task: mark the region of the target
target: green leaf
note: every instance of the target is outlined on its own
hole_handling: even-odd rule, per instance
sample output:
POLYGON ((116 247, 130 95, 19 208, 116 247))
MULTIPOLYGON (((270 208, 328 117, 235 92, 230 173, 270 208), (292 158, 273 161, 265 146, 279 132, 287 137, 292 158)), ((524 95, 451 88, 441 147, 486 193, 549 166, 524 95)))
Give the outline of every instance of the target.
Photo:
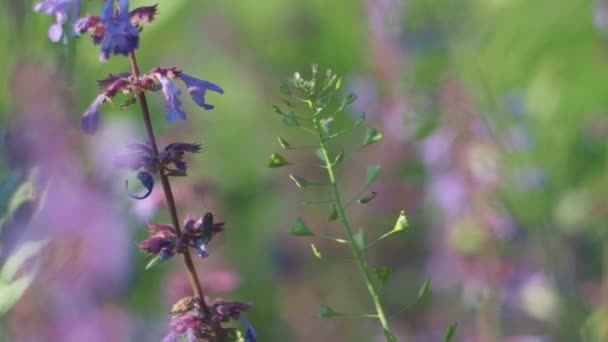
POLYGON ((408 222, 404 210, 402 210, 394 227, 392 231, 392 232, 396 232, 404 230, 408 227, 408 222))
POLYGON ((379 175, 382 168, 380 165, 369 165, 366 171, 366 185, 370 185, 376 181, 379 175))
POLYGON ((353 237, 354 242, 361 250, 365 249, 366 245, 365 231, 361 228, 360 229, 353 237))
POLYGON ((285 95, 291 95, 291 92, 288 84, 286 83, 282 83, 280 87, 280 92, 285 95))
POLYGON ((329 117, 327 118, 321 119, 319 123, 324 133, 328 135, 330 134, 332 126, 334 122, 334 118, 333 117, 329 117))
POLYGON ((446 332, 444 336, 444 342, 450 342, 452 338, 456 331, 458 324, 459 323, 455 322, 449 326, 446 330, 446 332))
POLYGON ((267 167, 274 168, 285 166, 290 164, 283 156, 278 153, 273 153, 270 158, 270 161, 267 167))
POLYGON ((295 222, 290 228, 289 230, 289 234, 295 236, 313 236, 315 235, 307 226, 302 220, 302 219, 298 217, 295 222))
POLYGON ((395 342, 397 341, 394 335, 392 335, 392 333, 386 329, 384 329, 384 333, 385 337, 388 342, 395 342))
POLYGON ((330 214, 327 219, 329 222, 337 220, 339 216, 338 213, 337 209, 335 205, 335 203, 332 207, 332 210, 330 214))
POLYGON ((316 246, 315 244, 311 244, 311 248, 315 257, 319 259, 322 259, 323 256, 321 252, 316 246))
POLYGON ((23 265, 33 257, 48 243, 45 239, 40 241, 31 241, 23 243, 14 253, 9 256, 5 264, 0 271, 0 293, 3 293, 0 297, 0 315, 2 315, 12 308, 12 307, 21 297, 33 281, 38 271, 38 262, 35 263, 17 279, 14 279, 15 275, 22 270, 23 265))
POLYGON ((319 316, 322 318, 329 318, 334 317, 341 316, 339 313, 335 312, 332 308, 327 305, 321 304, 319 310, 319 316))
POLYGON ((294 127, 300 126, 298 120, 295 115, 291 112, 290 112, 286 114, 285 115, 282 120, 282 123, 287 126, 294 127))
POLYGON ((146 270, 150 269, 156 266, 161 263, 162 263, 160 256, 155 256, 149 261, 145 267, 145 271, 146 270))
POLYGON ((239 329, 235 328, 224 328, 224 338, 226 342, 245 342, 245 338, 243 337, 242 333, 239 329))
POLYGON ((342 102, 341 107, 344 107, 356 101, 357 97, 356 93, 350 92, 343 98, 342 102))
POLYGON ((335 166, 339 164, 344 160, 344 156, 345 156, 344 152, 342 150, 336 157, 333 163, 334 167, 335 166))
POLYGON ((13 171, 7 175, 0 183, 0 217, 6 208, 10 199, 18 189, 22 178, 21 172, 17 171, 13 171))
POLYGON ((35 186, 34 181, 31 179, 21 184, 12 196, 9 201, 8 206, 8 212, 10 213, 18 209, 24 202, 28 201, 35 200, 35 186))
POLYGON ((37 268, 20 277, 16 280, 10 283, 6 284, 0 284, 0 293, 2 293, 2 296, 0 296, 0 316, 4 315, 5 313, 9 311, 22 296, 29 287, 33 281, 37 272, 37 268))
POLYGON ((365 135, 363 145, 360 147, 364 147, 371 144, 375 143, 379 141, 383 138, 383 135, 375 129, 373 128, 368 128, 365 135))
POLYGON ((388 267, 379 267, 374 269, 374 273, 378 279, 384 285, 392 273, 392 269, 388 267))
POLYGON ((291 174, 288 176, 293 180, 297 187, 302 188, 303 188, 309 185, 309 182, 305 179, 301 177, 291 174))
POLYGON ((9 256, 4 265, 0 271, 0 282, 4 283, 8 283, 12 281, 14 277, 17 273, 27 261, 33 257, 47 244, 47 240, 41 240, 37 241, 27 241, 22 244, 9 256))
POLYGON ((425 297, 429 290, 431 281, 430 279, 427 279, 422 285, 419 290, 418 293, 417 300, 416 300, 417 302, 421 300, 421 299, 425 297))
POLYGON ((282 111, 277 105, 272 105, 272 110, 276 113, 280 115, 288 115, 282 111))
POLYGON ((281 137, 279 137, 277 138, 280 145, 282 147, 287 150, 289 150, 291 149, 291 145, 283 138, 281 137))
POLYGON ((363 197, 356 201, 361 204, 366 204, 373 200, 377 195, 379 193, 375 192, 372 192, 368 195, 363 197))

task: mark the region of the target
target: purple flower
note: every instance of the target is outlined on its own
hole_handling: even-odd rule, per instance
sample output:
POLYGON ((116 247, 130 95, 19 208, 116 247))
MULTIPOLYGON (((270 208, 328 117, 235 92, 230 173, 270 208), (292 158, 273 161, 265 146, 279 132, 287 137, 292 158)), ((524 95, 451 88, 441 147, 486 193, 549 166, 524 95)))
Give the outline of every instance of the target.
POLYGON ((114 10, 114 0, 105 0, 104 6, 100 17, 104 27, 105 33, 101 43, 100 60, 108 60, 110 53, 117 54, 121 54, 126 56, 137 48, 139 44, 139 31, 137 27, 133 26, 128 8, 129 4, 129 0, 118 0, 118 14, 114 10))
POLYGON ((245 342, 257 342, 257 335, 255 330, 251 323, 248 320, 243 317, 245 316, 240 316, 240 320, 246 327, 245 342))
POLYGON ((103 94, 98 95, 91 105, 86 109, 81 119, 81 127, 84 132, 88 134, 94 134, 98 128, 99 124, 100 107, 106 99, 106 93, 101 93, 103 94))
POLYGON ((170 122, 174 122, 179 119, 186 120, 186 116, 185 112, 181 108, 182 103, 179 97, 181 91, 174 82, 165 76, 161 75, 157 75, 157 78, 161 85, 163 93, 165 97, 165 102, 164 106, 168 111, 166 115, 166 120, 170 122))
POLYGON ((214 223, 213 215, 210 213, 206 213, 204 217, 196 221, 192 218, 188 218, 184 226, 184 236, 182 237, 185 241, 185 243, 191 246, 196 250, 199 257, 204 258, 208 257, 207 246, 216 234, 222 231, 224 223, 214 223))
POLYGON ((182 72, 181 71, 178 75, 186 85, 189 93, 195 103, 206 110, 214 109, 214 106, 206 103, 205 100, 205 95, 207 90, 214 91, 222 95, 224 92, 222 88, 210 82, 193 77, 182 72))
POLYGON ((56 22, 49 27, 48 34, 50 40, 57 43, 63 35, 65 43, 67 41, 65 34, 64 36, 63 27, 68 17, 67 10, 71 6, 76 17, 78 13, 79 5, 80 0, 44 0, 37 3, 33 9, 37 12, 42 12, 46 14, 55 16, 56 22))
POLYGON ((139 247, 142 251, 151 256, 160 256, 161 260, 166 261, 176 253, 177 238, 176 231, 172 226, 159 224, 150 224, 149 227, 150 237, 139 243, 139 247))
POLYGON ((201 148, 201 144, 191 143, 173 143, 166 146, 164 150, 160 152, 158 158, 160 159, 160 163, 165 166, 171 163, 175 165, 176 169, 171 169, 165 168, 170 172, 166 173, 169 175, 182 176, 186 175, 187 168, 187 164, 184 160, 185 152, 195 153, 199 152, 201 148))

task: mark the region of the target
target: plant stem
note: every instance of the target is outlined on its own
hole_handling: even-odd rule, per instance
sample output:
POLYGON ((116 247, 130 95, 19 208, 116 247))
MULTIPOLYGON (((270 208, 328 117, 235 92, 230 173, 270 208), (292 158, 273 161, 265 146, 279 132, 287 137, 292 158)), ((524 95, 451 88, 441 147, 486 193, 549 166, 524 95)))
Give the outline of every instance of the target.
POLYGON ((369 273, 368 266, 363 254, 360 248, 354 240, 351 226, 344 209, 335 174, 334 166, 331 161, 325 139, 323 136, 318 119, 314 119, 315 128, 318 134, 320 141, 320 146, 326 165, 327 172, 329 177, 332 194, 334 198, 335 207, 347 238, 351 246, 353 255, 355 259, 374 303, 378 318, 384 330, 387 341, 391 341, 388 334, 392 335, 380 298, 379 293, 375 286, 369 273))
MULTIPOLYGON (((183 252, 184 260, 191 285, 195 295, 198 299, 204 312, 210 315, 210 311, 205 301, 203 292, 193 261, 189 250, 187 249, 183 252)), ((171 186, 168 177, 163 169, 161 169, 159 175, 162 185, 166 201, 171 217, 172 223, 175 228, 177 236, 181 238, 182 232, 180 226, 176 205, 171 186)), ((158 156, 158 149, 153 129, 147 100, 144 91, 137 94, 141 108, 142 114, 146 129, 148 139, 154 154, 158 156)), ((134 77, 140 77, 140 72, 137 63, 135 53, 131 51, 129 58, 131 66, 131 70, 134 77)))

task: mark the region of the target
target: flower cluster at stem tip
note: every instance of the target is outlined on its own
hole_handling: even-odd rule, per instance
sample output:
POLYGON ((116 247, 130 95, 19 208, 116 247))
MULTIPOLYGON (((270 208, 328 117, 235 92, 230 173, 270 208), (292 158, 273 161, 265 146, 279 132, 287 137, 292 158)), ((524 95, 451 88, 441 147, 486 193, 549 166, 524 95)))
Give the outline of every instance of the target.
MULTIPOLYGON (((135 199, 144 199, 153 191, 155 174, 161 177, 168 204, 175 205, 167 176, 187 176, 188 165, 184 159, 186 153, 200 153, 201 143, 172 142, 159 151, 156 145, 144 93, 161 91, 164 97, 165 119, 170 122, 187 119, 180 97, 181 90, 176 81, 183 83, 194 103, 208 111, 215 107, 206 101, 207 90, 221 94, 225 91, 218 85, 185 73, 175 67, 157 67, 140 75, 134 53, 140 46, 140 34, 143 24, 153 22, 157 14, 157 5, 139 7, 129 11, 129 0, 103 0, 100 15, 88 15, 79 18, 81 0, 39 0, 34 7, 35 11, 54 16, 56 21, 49 27, 48 34, 51 41, 68 43, 68 36, 90 34, 93 44, 100 46, 99 59, 106 62, 112 55, 121 55, 130 57, 132 71, 112 74, 97 82, 100 89, 96 97, 83 114, 80 123, 81 129, 87 134, 95 134, 99 127, 101 106, 107 102, 112 102, 120 94, 128 96, 120 105, 121 109, 140 101, 150 141, 143 143, 130 143, 114 160, 115 165, 137 172, 137 177, 148 191, 143 196, 128 194, 135 199), (64 30, 70 18, 71 31, 64 30)), ((201 218, 187 217, 182 230, 178 225, 177 213, 174 207, 170 212, 175 225, 149 224, 149 236, 139 244, 139 249, 156 260, 165 262, 177 254, 184 254, 187 268, 191 278, 195 280, 192 285, 196 296, 183 298, 173 308, 170 322, 171 332, 163 341, 176 341, 185 336, 191 341, 241 341, 254 342, 258 339, 252 326, 241 314, 250 308, 250 304, 217 299, 211 303, 204 297, 188 249, 193 249, 199 257, 205 258, 209 255, 208 246, 215 235, 223 230, 224 223, 214 222, 213 214, 207 213, 201 218), (241 321, 246 329, 243 337, 235 328, 225 328, 221 324, 232 320, 241 321)))

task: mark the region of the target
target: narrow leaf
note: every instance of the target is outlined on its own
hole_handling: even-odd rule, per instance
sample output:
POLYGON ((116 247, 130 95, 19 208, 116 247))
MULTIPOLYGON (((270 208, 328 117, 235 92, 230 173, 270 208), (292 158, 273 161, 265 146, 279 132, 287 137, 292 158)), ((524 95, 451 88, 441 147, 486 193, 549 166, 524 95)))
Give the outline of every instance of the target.
POLYGON ((456 321, 455 323, 451 324, 447 329, 444 338, 444 342, 450 342, 457 328, 458 324, 456 321))
POLYGON ((375 269, 374 268, 374 273, 378 279, 384 285, 392 273, 392 269, 388 267, 379 267, 375 269))
POLYGON ((402 210, 394 227, 392 231, 392 232, 396 232, 404 230, 408 227, 408 223, 407 218, 405 214, 404 210, 402 210))
POLYGON ((145 267, 145 270, 147 270, 153 267, 154 267, 162 262, 160 256, 155 256, 149 261, 145 267))
POLYGON ((305 179, 301 177, 291 174, 289 176, 299 188, 303 188, 309 185, 309 182, 305 179))
POLYGON ((295 222, 291 227, 289 230, 289 234, 295 236, 313 236, 315 235, 306 225, 302 220, 302 219, 298 217, 295 222))
POLYGON ((363 197, 356 201, 361 204, 366 204, 370 202, 376 197, 378 193, 376 192, 372 192, 368 195, 363 197))
POLYGON ((344 156, 345 156, 344 152, 342 150, 336 157, 333 163, 334 166, 338 165, 340 163, 344 160, 344 156))
POLYGON ((344 107, 356 101, 357 97, 357 95, 352 92, 350 92, 343 98, 342 102, 341 107, 344 107))
POLYGON ((281 137, 279 137, 277 138, 280 145, 282 147, 287 150, 289 150, 291 149, 291 145, 284 139, 281 137))
POLYGON ((381 170, 381 166, 379 165, 369 165, 366 171, 366 185, 370 185, 376 181, 379 175, 381 170))
POLYGON ((38 254, 43 247, 47 244, 47 240, 40 240, 38 241, 29 241, 22 244, 10 255, 8 257, 4 265, 0 271, 0 282, 4 283, 8 283, 12 281, 17 273, 27 261, 38 254))
POLYGON ((277 153, 273 153, 270 158, 270 163, 269 161, 268 167, 273 168, 281 167, 290 164, 283 156, 277 153))
POLYGON ((7 175, 0 183, 0 215, 3 213, 10 199, 19 187, 22 177, 21 171, 13 171, 7 175))
POLYGON ((375 129, 373 128, 368 128, 365 135, 364 140, 362 147, 375 143, 382 139, 383 135, 375 129))
POLYGON ((22 296, 29 287, 33 281, 37 272, 37 267, 31 270, 31 271, 12 282, 7 284, 0 284, 0 293, 2 293, 2 296, 0 296, 0 316, 1 316, 10 310, 22 296))
POLYGON ((332 126, 334 122, 334 118, 333 117, 329 117, 320 120, 320 125, 325 134, 330 134, 332 126))
POLYGON ((335 221, 339 217, 337 209, 335 205, 335 203, 332 207, 332 210, 330 214, 327 219, 327 220, 331 222, 331 221, 335 221))
POLYGON ((419 290, 417 298, 417 302, 421 300, 421 299, 425 297, 429 290, 431 281, 429 280, 431 279, 427 279, 422 285, 419 290))
POLYGON ((280 115, 288 115, 284 113, 277 105, 273 105, 272 108, 272 110, 276 113, 280 115))
POLYGON ((365 249, 366 245, 365 231, 361 228, 353 237, 354 242, 361 250, 365 249))
POLYGON ((319 259, 322 259, 323 256, 321 252, 316 246, 315 244, 311 244, 311 248, 315 257, 319 259))
POLYGON ((337 81, 335 86, 335 90, 337 90, 341 89, 342 85, 342 77, 339 77, 337 81))
POLYGON ((336 312, 330 307, 326 305, 322 304, 321 303, 319 310, 319 316, 322 318, 329 318, 333 317, 340 316, 340 314, 336 312))

